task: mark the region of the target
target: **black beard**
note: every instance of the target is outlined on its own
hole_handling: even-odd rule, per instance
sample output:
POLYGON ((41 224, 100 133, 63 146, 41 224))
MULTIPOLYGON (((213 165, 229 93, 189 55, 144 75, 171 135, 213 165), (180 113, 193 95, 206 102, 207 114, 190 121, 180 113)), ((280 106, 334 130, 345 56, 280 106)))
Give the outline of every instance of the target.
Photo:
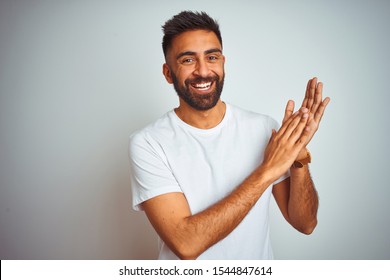
POLYGON ((203 111, 208 110, 214 107, 217 103, 220 98, 222 92, 224 81, 224 74, 221 80, 218 75, 211 77, 201 77, 189 80, 189 79, 185 80, 185 86, 180 86, 177 77, 171 72, 174 87, 179 97, 181 97, 188 105, 197 110, 203 111), (209 82, 215 83, 215 90, 207 94, 199 94, 195 93, 190 90, 190 83, 207 83, 209 82))

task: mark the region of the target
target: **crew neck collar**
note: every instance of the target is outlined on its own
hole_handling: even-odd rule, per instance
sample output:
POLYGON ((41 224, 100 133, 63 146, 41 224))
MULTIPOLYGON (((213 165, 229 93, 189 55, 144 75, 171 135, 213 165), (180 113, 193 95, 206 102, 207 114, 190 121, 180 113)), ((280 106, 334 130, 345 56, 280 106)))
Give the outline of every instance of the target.
POLYGON ((219 123, 214 127, 207 129, 203 129, 192 126, 185 122, 180 118, 178 116, 175 111, 174 109, 170 112, 174 120, 181 126, 186 128, 187 129, 196 133, 205 134, 210 134, 220 130, 225 124, 230 116, 231 112, 231 107, 229 103, 224 102, 226 106, 225 114, 224 114, 223 118, 220 123, 219 123))

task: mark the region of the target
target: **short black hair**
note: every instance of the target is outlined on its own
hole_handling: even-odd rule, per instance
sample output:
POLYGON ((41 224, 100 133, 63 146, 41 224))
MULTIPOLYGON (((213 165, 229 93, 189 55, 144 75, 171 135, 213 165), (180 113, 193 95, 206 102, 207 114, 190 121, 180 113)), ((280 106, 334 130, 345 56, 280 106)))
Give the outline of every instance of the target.
POLYGON ((164 34, 162 42, 162 46, 165 58, 167 56, 167 52, 171 45, 173 39, 182 33, 187 31, 198 30, 205 30, 209 31, 214 32, 222 47, 222 39, 220 30, 218 22, 212 18, 206 13, 202 12, 183 11, 178 14, 172 17, 170 20, 166 21, 162 28, 164 34))

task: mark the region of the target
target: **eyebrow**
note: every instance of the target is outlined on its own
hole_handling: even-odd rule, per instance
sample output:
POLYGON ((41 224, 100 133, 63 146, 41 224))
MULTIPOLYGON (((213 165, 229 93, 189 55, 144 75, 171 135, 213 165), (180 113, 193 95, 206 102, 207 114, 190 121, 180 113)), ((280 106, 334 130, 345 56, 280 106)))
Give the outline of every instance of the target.
MULTIPOLYGON (((189 55, 189 56, 197 54, 195 53, 197 52, 190 51, 186 51, 184 52, 183 52, 178 55, 177 55, 176 59, 178 59, 184 56, 189 55)), ((222 53, 222 50, 218 48, 215 48, 211 49, 204 51, 204 54, 217 53, 215 52, 222 53)))

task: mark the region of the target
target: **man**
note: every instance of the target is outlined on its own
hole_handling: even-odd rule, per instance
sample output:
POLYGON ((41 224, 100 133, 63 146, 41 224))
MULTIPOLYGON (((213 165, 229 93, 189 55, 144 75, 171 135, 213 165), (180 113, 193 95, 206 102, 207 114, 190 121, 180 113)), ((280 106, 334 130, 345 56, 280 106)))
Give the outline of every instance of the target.
POLYGON ((163 50, 166 62, 163 66, 163 73, 168 83, 173 84, 179 98, 179 107, 169 112, 152 124, 130 136, 131 179, 133 194, 133 207, 137 210, 143 210, 160 237, 159 259, 273 259, 269 236, 269 219, 268 212, 270 197, 272 193, 285 219, 295 228, 305 234, 311 234, 317 223, 318 198, 307 165, 310 161, 310 155, 306 147, 317 130, 329 98, 322 100, 322 84, 315 78, 309 80, 301 109, 294 113, 294 101, 288 101, 280 130, 273 119, 265 115, 249 112, 223 102, 220 98, 224 82, 224 66, 225 58, 222 51, 222 40, 218 24, 205 13, 196 13, 185 11, 175 16, 164 24, 163 50))

